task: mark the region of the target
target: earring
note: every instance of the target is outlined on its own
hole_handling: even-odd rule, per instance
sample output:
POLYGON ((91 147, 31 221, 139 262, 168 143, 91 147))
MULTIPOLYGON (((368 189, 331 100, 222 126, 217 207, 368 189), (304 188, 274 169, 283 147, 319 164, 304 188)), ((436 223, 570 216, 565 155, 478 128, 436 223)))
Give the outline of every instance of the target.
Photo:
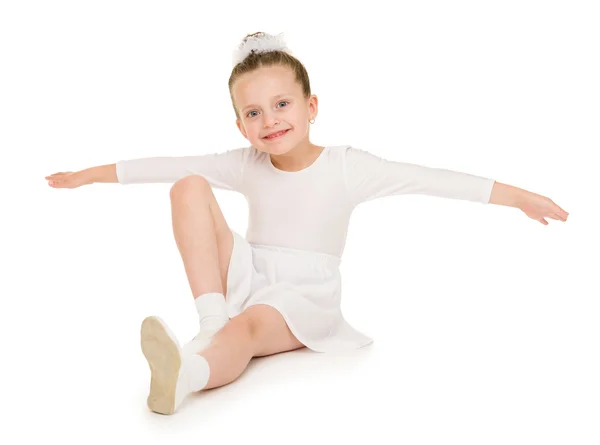
POLYGON ((315 120, 313 119, 308 121, 312 124, 316 123, 315 122, 315 120))

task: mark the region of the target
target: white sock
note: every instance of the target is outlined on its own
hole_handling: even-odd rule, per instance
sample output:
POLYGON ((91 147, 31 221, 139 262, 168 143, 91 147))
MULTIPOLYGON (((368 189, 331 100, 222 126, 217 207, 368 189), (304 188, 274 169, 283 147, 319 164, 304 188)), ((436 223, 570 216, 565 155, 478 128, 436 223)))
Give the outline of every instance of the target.
POLYGON ((189 393, 205 388, 211 372, 208 363, 204 357, 193 354, 185 354, 180 347, 176 337, 164 321, 158 317, 152 316, 144 319, 141 329, 141 347, 150 367, 151 373, 150 392, 147 400, 148 406, 151 410, 163 414, 173 414, 189 393))
POLYGON ((225 325, 229 319, 224 295, 222 293, 214 292, 212 293, 208 293, 198 296, 195 300, 195 305, 199 314, 200 324, 200 331, 216 331, 225 325))
POLYGON ((212 342, 212 338, 216 332, 212 330, 201 330, 193 339, 183 346, 182 350, 183 354, 189 355, 190 354, 196 354, 200 352, 209 346, 212 342))
POLYGON ((210 368, 206 359, 200 355, 192 354, 187 355, 182 355, 182 361, 176 388, 174 407, 177 409, 188 395, 193 392, 199 391, 206 387, 210 376, 210 368))
POLYGON ((195 354, 184 356, 183 365, 185 372, 188 376, 188 387, 189 391, 194 392, 204 389, 208 382, 210 375, 210 368, 207 360, 203 356, 195 354))

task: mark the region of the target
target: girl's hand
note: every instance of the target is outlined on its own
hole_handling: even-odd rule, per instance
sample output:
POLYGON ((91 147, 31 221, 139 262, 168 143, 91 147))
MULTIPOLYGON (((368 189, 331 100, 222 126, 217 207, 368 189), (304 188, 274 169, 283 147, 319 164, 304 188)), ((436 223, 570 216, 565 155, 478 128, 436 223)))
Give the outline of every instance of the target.
POLYGON ((529 217, 540 222, 545 225, 549 223, 543 218, 546 217, 565 222, 569 214, 552 201, 550 198, 530 192, 526 192, 522 197, 518 207, 529 217))
POLYGON ((49 186, 56 188, 75 188, 84 185, 92 184, 93 183, 88 176, 84 171, 79 171, 77 172, 59 172, 46 177, 45 177, 49 182, 49 186))

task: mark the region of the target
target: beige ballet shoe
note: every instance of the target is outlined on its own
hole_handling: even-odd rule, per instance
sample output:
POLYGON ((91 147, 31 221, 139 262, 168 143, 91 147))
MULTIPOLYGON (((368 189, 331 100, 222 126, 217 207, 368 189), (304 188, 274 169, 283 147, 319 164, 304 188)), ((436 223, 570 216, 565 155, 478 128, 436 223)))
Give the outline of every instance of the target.
POLYGON ((162 414, 173 414, 187 393, 181 383, 182 360, 181 349, 175 336, 161 319, 155 316, 150 316, 143 320, 141 327, 141 345, 143 353, 147 360, 151 371, 150 391, 147 400, 147 405, 152 411, 162 414))

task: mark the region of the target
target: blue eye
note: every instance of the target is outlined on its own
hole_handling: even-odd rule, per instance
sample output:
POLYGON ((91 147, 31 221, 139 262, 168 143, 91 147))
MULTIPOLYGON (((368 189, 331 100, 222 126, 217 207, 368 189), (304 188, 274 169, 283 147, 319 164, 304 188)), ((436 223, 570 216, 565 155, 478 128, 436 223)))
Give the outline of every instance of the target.
MULTIPOLYGON (((251 113, 257 112, 254 110, 250 112, 245 116, 252 118, 250 117, 254 117, 255 116, 251 116, 251 113)), ((282 103, 289 104, 289 102, 287 101, 281 101, 277 103, 279 104, 278 105, 282 103)))

